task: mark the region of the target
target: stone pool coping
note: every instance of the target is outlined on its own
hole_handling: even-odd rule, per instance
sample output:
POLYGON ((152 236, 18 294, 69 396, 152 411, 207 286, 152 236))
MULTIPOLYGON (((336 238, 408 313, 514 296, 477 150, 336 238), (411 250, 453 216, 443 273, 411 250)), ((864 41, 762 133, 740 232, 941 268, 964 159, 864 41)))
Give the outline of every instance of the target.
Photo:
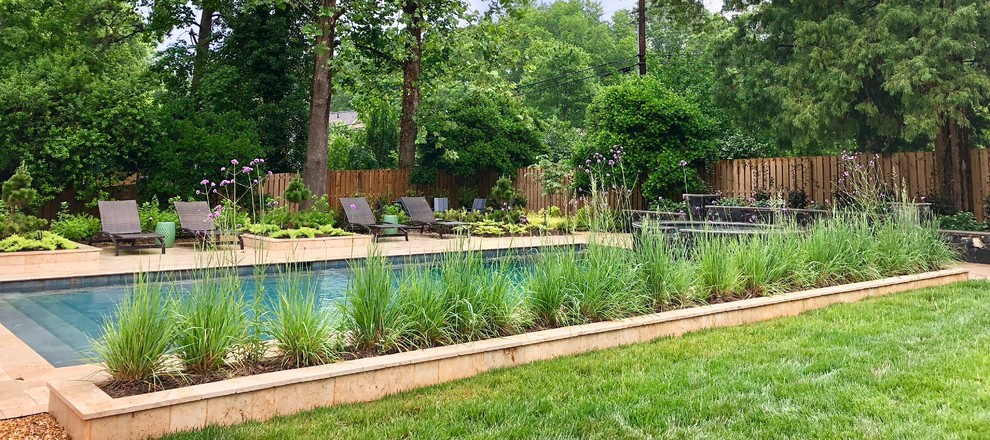
POLYGON ((617 320, 534 332, 474 342, 341 362, 327 365, 275 372, 135 396, 113 399, 97 387, 94 381, 53 381, 48 383, 50 393, 49 410, 74 439, 137 439, 202 428, 211 425, 227 425, 291 414, 320 407, 373 400, 403 391, 473 376, 494 369, 674 336, 709 328, 731 326, 788 316, 838 303, 967 280, 969 276, 967 269, 949 269, 938 271, 802 291, 771 297, 763 297, 677 310, 617 320))

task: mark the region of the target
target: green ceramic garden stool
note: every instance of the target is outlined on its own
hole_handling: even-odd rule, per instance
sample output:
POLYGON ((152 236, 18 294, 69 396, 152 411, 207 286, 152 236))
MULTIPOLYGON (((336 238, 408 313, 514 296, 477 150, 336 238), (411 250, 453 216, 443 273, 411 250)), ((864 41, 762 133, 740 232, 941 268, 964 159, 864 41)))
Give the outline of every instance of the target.
POLYGON ((176 236, 176 222, 158 222, 154 231, 164 236, 165 246, 167 248, 172 248, 174 244, 176 236))

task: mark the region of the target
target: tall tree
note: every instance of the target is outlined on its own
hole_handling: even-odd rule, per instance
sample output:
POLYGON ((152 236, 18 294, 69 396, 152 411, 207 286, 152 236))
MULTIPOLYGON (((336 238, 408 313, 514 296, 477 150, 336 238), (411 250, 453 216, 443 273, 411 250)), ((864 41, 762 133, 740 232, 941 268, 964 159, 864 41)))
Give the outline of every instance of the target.
POLYGON ((318 198, 326 194, 328 161, 329 119, 333 89, 333 76, 332 63, 336 46, 338 20, 344 12, 343 6, 338 6, 337 0, 316 0, 316 32, 313 73, 310 97, 310 112, 305 163, 303 167, 303 180, 314 196, 318 198))
POLYGON ((872 0, 780 2, 764 0, 730 0, 725 5, 738 13, 733 20, 735 30, 722 43, 720 76, 726 89, 736 95, 736 100, 759 122, 775 124, 782 136, 799 146, 822 144, 842 146, 854 143, 862 150, 885 152, 935 145, 940 196, 962 211, 975 209, 968 158, 973 127, 986 123, 973 110, 987 105, 990 93, 990 3, 979 0, 876 1, 872 0))

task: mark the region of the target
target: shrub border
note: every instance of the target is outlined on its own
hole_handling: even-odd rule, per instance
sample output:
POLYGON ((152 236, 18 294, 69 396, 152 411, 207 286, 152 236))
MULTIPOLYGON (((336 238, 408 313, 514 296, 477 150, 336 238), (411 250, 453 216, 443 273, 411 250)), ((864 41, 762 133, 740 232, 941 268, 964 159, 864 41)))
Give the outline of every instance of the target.
POLYGON ((62 380, 48 383, 50 392, 49 411, 74 439, 137 439, 202 428, 211 425, 228 425, 292 414, 320 407, 375 400, 395 393, 473 376, 494 369, 659 339, 710 328, 733 326, 789 316, 839 303, 859 301, 864 298, 953 283, 969 279, 968 269, 951 269, 796 292, 777 296, 756 298, 671 311, 612 321, 559 328, 473 342, 270 373, 116 399, 111 398, 95 385, 95 380, 79 381, 62 380))

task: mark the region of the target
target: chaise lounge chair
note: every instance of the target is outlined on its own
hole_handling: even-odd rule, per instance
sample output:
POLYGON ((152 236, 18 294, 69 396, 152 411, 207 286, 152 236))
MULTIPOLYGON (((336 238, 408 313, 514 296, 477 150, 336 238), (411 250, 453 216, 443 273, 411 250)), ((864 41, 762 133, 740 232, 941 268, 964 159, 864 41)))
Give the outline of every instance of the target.
POLYGON ((447 229, 452 231, 454 227, 469 225, 465 222, 449 221, 441 221, 436 219, 434 212, 429 206, 427 200, 423 197, 404 197, 399 200, 409 214, 411 225, 420 227, 422 232, 428 229, 439 234, 439 238, 443 238, 443 230, 447 229))
POLYGON ((211 212, 209 205, 206 201, 188 202, 177 202, 174 205, 180 221, 180 232, 194 236, 205 246, 207 242, 211 241, 215 244, 238 244, 241 250, 245 249, 242 235, 235 230, 223 231, 216 229, 214 221, 208 217, 211 212))
POLYGON ((352 231, 357 230, 364 230, 373 235, 375 240, 381 237, 394 236, 404 236, 407 242, 409 229, 420 229, 400 224, 378 224, 376 219, 366 199, 362 197, 360 198, 341 198, 339 199, 346 216, 348 224, 344 228, 352 231), (396 233, 387 233, 388 230, 394 230, 399 231, 396 233))
POLYGON ((487 199, 483 198, 474 198, 472 206, 472 211, 479 212, 485 212, 487 205, 487 199))
POLYGON ((123 201, 98 201, 102 229, 100 235, 108 237, 115 247, 115 256, 119 256, 120 249, 157 248, 161 248, 161 253, 165 255, 165 241, 163 235, 153 232, 143 232, 136 200, 125 200, 123 201))

